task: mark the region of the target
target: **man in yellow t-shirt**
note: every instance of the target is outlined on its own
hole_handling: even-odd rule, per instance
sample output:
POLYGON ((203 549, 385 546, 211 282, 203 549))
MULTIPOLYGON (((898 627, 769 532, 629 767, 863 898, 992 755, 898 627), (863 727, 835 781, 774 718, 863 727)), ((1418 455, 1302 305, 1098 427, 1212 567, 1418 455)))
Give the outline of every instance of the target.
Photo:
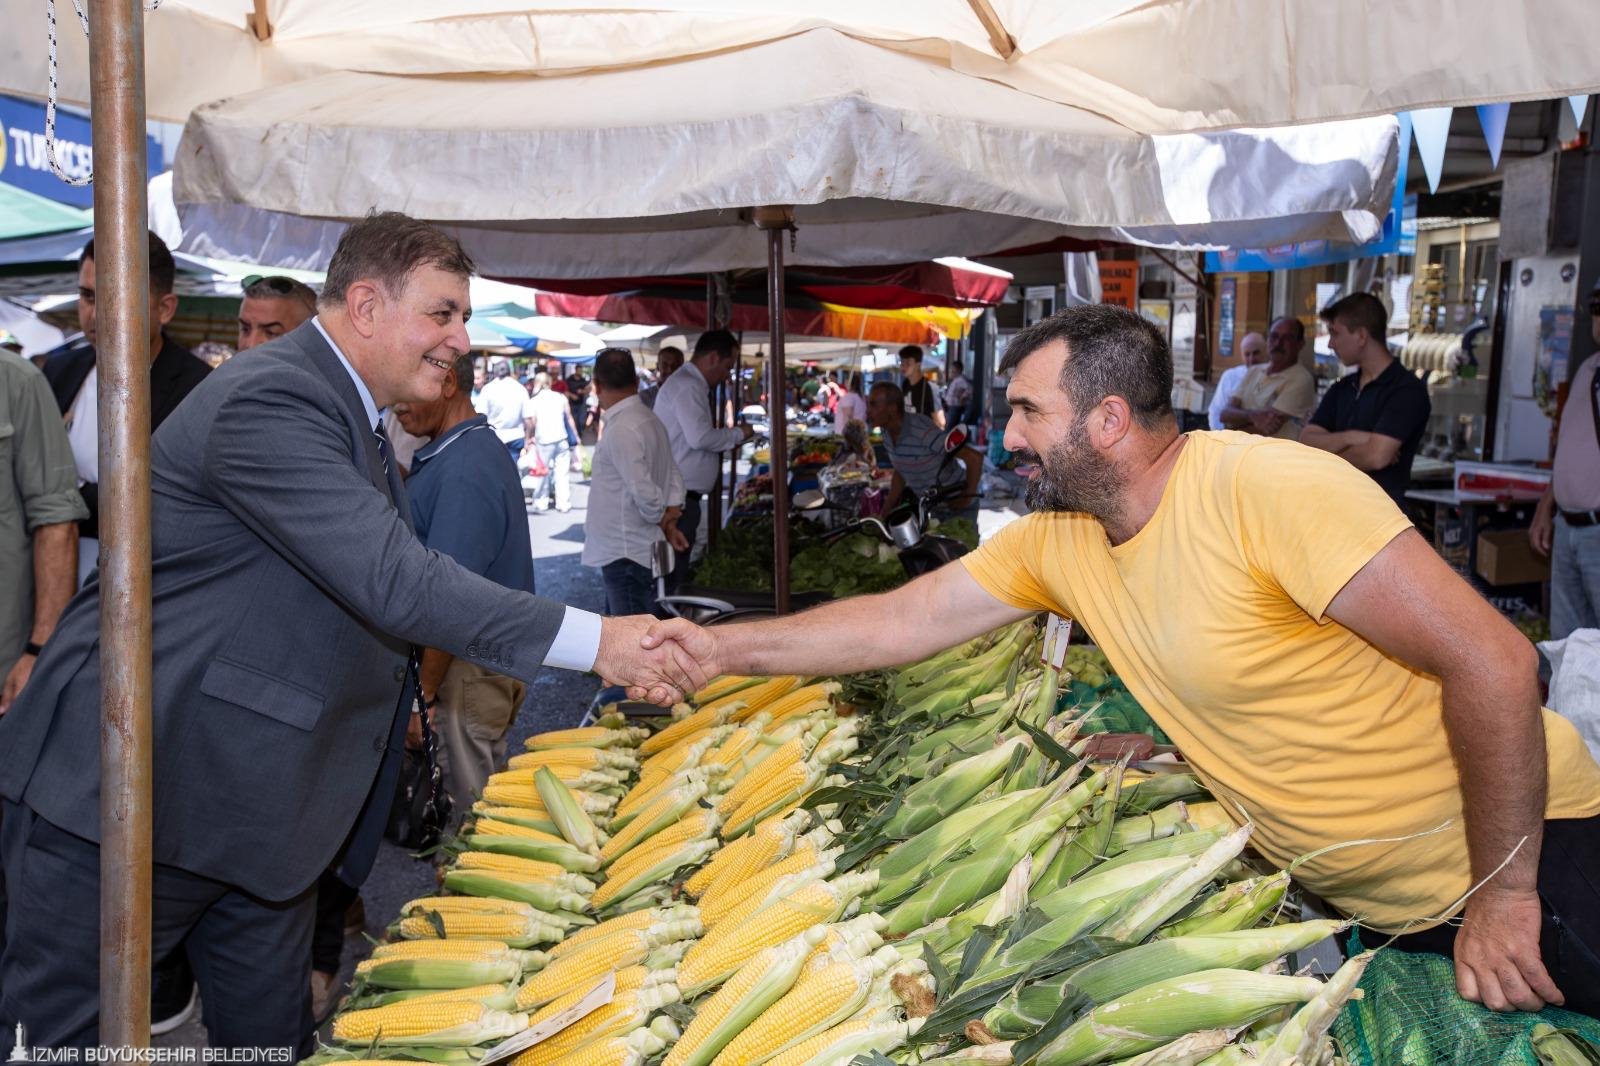
POLYGON ((646 644, 674 637, 710 673, 844 673, 913 661, 1041 609, 1081 620, 1142 705, 1172 738, 1223 803, 1254 821, 1256 849, 1278 865, 1332 844, 1360 842, 1309 860, 1295 871, 1308 888, 1379 931, 1408 932, 1463 914, 1425 946, 1454 952, 1459 991, 1493 1009, 1536 1009, 1547 1001, 1600 1012, 1600 771, 1570 724, 1539 706, 1534 648, 1439 559, 1371 479, 1334 456, 1293 443, 1231 432, 1179 434, 1170 404, 1171 356, 1159 332, 1135 314, 1110 306, 1073 307, 1015 335, 1001 370, 1012 369, 1006 447, 1040 457, 1042 470, 1027 494, 1037 512, 1005 528, 972 555, 886 594, 838 602, 791 618, 700 631, 677 619, 653 627, 646 644))
POLYGON ((1241 382, 1220 417, 1224 428, 1292 440, 1298 439, 1306 421, 1315 409, 1317 402, 1315 379, 1298 361, 1305 340, 1305 327, 1297 318, 1285 316, 1273 321, 1268 333, 1269 363, 1253 366, 1241 382))

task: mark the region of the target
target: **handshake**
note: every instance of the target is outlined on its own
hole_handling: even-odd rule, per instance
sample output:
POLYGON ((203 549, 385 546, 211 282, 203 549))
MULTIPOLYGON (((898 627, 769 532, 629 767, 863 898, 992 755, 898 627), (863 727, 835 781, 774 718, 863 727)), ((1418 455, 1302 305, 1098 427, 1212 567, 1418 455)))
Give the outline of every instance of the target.
POLYGON ((711 632, 683 619, 660 620, 648 615, 603 618, 600 643, 593 669, 607 684, 625 686, 629 700, 644 701, 668 707, 682 700, 725 671, 719 660, 719 641, 711 632))

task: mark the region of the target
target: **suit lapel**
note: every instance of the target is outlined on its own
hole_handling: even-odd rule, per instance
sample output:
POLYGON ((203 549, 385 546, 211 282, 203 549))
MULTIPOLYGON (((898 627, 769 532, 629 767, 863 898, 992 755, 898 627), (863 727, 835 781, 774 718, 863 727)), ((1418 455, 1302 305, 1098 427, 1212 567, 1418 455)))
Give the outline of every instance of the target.
POLYGON ((398 472, 393 470, 387 478, 372 427, 367 424, 365 407, 355 386, 340 360, 315 326, 308 322, 292 333, 318 369, 328 380, 342 401, 344 412, 358 456, 364 460, 364 471, 372 485, 395 503, 409 523, 409 512, 400 503, 404 498, 402 491, 397 491, 398 472))

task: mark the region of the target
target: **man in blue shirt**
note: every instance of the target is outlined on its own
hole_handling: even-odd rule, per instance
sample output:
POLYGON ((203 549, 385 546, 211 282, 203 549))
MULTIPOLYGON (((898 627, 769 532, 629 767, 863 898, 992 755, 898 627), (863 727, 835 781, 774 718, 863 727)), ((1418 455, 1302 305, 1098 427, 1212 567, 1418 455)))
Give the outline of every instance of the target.
POLYGON ((941 515, 953 515, 977 521, 979 483, 982 473, 982 458, 969 446, 964 445, 950 461, 946 461, 946 431, 925 415, 905 410, 902 390, 891 382, 880 382, 872 387, 868 400, 868 420, 882 431, 884 444, 894 470, 894 477, 885 502, 885 511, 893 511, 908 490, 915 499, 936 486, 946 493, 936 509, 941 515))
MULTIPOLYGON (((535 584, 525 506, 515 463, 487 420, 472 408, 473 363, 469 354, 458 357, 437 401, 396 404, 394 410, 406 432, 432 440, 416 452, 406 487, 417 537, 426 547, 441 552, 472 571, 509 588, 533 593, 535 584)), ((506 735, 526 690, 523 684, 431 647, 422 653, 420 686, 439 740, 440 765, 458 816, 466 812, 505 753, 506 735)), ((408 743, 421 747, 420 725, 413 717, 408 743)))

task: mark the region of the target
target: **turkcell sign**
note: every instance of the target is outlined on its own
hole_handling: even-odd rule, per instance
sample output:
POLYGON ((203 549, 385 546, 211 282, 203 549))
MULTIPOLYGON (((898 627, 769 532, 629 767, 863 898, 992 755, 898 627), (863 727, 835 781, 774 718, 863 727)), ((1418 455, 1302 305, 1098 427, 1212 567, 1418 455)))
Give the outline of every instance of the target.
MULTIPOLYGON (((74 186, 58 178, 50 168, 46 146, 44 105, 0 94, 0 181, 54 201, 82 208, 93 207, 93 185, 74 186)), ((55 128, 56 159, 66 173, 76 179, 92 175, 91 121, 76 114, 69 114, 57 108, 55 128)), ((161 159, 160 147, 153 138, 147 138, 147 169, 149 178, 154 176, 161 159)))

